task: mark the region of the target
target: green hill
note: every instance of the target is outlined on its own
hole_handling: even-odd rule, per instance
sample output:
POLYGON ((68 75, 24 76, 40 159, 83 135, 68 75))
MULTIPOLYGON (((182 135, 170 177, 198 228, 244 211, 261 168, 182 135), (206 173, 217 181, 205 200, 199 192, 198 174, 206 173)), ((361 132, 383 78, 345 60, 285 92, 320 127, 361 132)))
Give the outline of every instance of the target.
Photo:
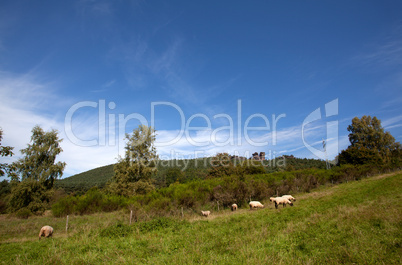
MULTIPOLYGON (((207 177, 211 164, 211 157, 206 158, 174 160, 160 160, 157 165, 158 171, 157 175, 154 177, 157 188, 169 186, 172 183, 177 182, 184 183, 195 180, 201 180, 207 177)), ((65 179, 57 180, 55 184, 56 188, 63 188, 67 193, 76 192, 84 192, 95 186, 102 188, 104 187, 108 180, 112 178, 114 173, 113 168, 114 164, 111 164, 74 175, 65 179)), ((321 169, 325 169, 326 166, 325 161, 315 159, 297 158, 291 155, 289 156, 285 156, 279 157, 274 160, 266 160, 260 162, 264 165, 265 173, 313 168, 321 169)))
POLYGON ((56 188, 63 188, 67 192, 85 191, 95 186, 102 188, 106 183, 114 174, 113 169, 113 164, 97 168, 84 172, 80 173, 64 179, 58 180, 55 183, 56 188))

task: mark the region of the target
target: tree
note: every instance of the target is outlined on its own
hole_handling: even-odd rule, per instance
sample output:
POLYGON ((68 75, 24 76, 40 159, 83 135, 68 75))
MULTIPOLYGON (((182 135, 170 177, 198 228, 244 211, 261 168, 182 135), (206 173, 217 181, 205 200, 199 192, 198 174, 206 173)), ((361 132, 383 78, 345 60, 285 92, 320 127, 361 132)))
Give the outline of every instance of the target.
MULTIPOLYGON (((3 157, 12 156, 14 155, 13 151, 12 153, 13 147, 7 146, 3 146, 1 145, 1 141, 3 137, 3 132, 1 128, 0 129, 0 156, 3 157)), ((6 163, 0 163, 0 176, 4 176, 5 174, 4 170, 7 170, 8 166, 8 164, 6 163)))
POLYGON ((109 191, 115 194, 127 196, 138 194, 144 194, 153 190, 154 186, 152 182, 152 176, 157 173, 156 162, 157 157, 155 146, 154 148, 155 136, 155 130, 144 125, 139 125, 139 127, 133 131, 132 135, 126 134, 127 143, 125 148, 126 150, 124 158, 120 158, 119 162, 114 166, 114 176, 108 186, 109 191))
POLYGON ((171 184, 176 182, 183 183, 185 182, 185 175, 183 171, 178 167, 174 167, 167 169, 165 173, 165 186, 167 187, 171 184))
POLYGON ((10 174, 12 187, 11 192, 10 206, 12 211, 16 211, 23 208, 27 208, 32 212, 44 211, 44 202, 49 200, 52 193, 51 191, 55 180, 62 176, 66 163, 64 162, 56 162, 56 158, 62 151, 60 144, 62 140, 58 136, 58 132, 54 130, 46 132, 39 126, 35 126, 32 130, 31 144, 29 144, 27 148, 20 150, 24 157, 13 163, 12 166, 13 170, 10 174))
POLYGON ((233 162, 230 155, 227 153, 219 153, 212 157, 211 160, 211 166, 208 171, 208 176, 211 178, 218 178, 226 176, 234 175, 238 174, 241 175, 243 174, 237 171, 242 167, 240 165, 236 167, 233 162))
POLYGON ((349 135, 349 140, 351 144, 348 148, 340 153, 339 158, 339 164, 377 164, 388 163, 395 159, 400 159, 401 147, 400 143, 396 142, 394 137, 389 132, 385 132, 383 127, 381 125, 381 121, 375 117, 371 118, 370 116, 364 116, 360 119, 356 117, 352 119, 352 124, 348 126, 347 130, 351 133, 349 135))

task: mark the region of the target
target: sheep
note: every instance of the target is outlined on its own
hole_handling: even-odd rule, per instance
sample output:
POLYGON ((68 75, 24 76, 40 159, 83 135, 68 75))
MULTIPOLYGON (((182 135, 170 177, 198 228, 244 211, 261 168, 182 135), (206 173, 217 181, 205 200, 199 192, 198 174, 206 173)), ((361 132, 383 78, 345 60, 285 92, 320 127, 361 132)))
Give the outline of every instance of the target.
POLYGON ((201 215, 207 217, 212 213, 209 211, 201 211, 201 215))
POLYGON ((282 207, 286 207, 286 204, 291 204, 289 205, 293 206, 293 204, 289 199, 282 197, 275 197, 277 198, 272 197, 271 196, 270 201, 275 203, 275 208, 278 209, 278 205, 281 204, 284 206, 282 207))
POLYGON ((283 195, 282 197, 286 198, 291 201, 296 201, 296 200, 293 196, 289 195, 283 195))
POLYGON ((231 209, 232 211, 236 211, 238 208, 237 204, 232 204, 231 209))
POLYGON ((259 202, 257 201, 251 201, 250 203, 249 201, 250 210, 253 208, 264 208, 265 206, 259 202))
POLYGON ((53 232, 53 228, 52 227, 47 225, 48 226, 43 226, 40 231, 39 236, 39 240, 40 240, 42 236, 47 237, 52 237, 53 232))

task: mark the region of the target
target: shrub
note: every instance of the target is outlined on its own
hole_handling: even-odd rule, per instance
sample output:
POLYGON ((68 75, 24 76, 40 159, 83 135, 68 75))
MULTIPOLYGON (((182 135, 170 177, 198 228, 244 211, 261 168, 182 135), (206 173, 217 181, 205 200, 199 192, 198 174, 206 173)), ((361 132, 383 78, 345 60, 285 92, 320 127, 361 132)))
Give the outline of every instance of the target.
POLYGON ((73 213, 77 210, 75 208, 77 204, 78 200, 76 197, 72 196, 67 196, 60 199, 59 200, 59 201, 53 204, 51 209, 52 213, 55 217, 62 217, 73 213))
POLYGON ((28 219, 32 214, 31 210, 29 210, 29 209, 25 207, 26 208, 22 208, 18 210, 15 214, 17 218, 24 219, 28 219))

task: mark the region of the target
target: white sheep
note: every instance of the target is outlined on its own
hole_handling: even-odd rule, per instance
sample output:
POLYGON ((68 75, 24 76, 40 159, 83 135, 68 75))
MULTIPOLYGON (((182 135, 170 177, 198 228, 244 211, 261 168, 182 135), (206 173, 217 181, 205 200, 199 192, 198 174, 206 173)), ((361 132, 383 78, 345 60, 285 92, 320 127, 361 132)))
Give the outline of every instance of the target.
POLYGON ((289 205, 293 206, 293 203, 288 199, 284 197, 275 197, 277 198, 272 197, 271 196, 270 201, 275 203, 275 208, 278 209, 278 205, 281 204, 284 206, 282 207, 286 207, 286 204, 291 204, 289 205))
POLYGON ((264 208, 264 205, 257 201, 251 201, 250 203, 249 201, 250 210, 254 208, 264 208))
POLYGON ((207 217, 212 213, 209 211, 201 211, 201 215, 207 217))
POLYGON ((237 204, 232 204, 231 206, 231 210, 234 211, 236 211, 238 208, 237 204))
POLYGON ((39 236, 39 240, 40 240, 42 236, 47 237, 51 237, 53 233, 53 229, 52 227, 47 225, 48 226, 43 226, 40 231, 39 236))
POLYGON ((296 200, 293 196, 289 195, 283 195, 282 197, 286 198, 291 201, 296 201, 296 200))

